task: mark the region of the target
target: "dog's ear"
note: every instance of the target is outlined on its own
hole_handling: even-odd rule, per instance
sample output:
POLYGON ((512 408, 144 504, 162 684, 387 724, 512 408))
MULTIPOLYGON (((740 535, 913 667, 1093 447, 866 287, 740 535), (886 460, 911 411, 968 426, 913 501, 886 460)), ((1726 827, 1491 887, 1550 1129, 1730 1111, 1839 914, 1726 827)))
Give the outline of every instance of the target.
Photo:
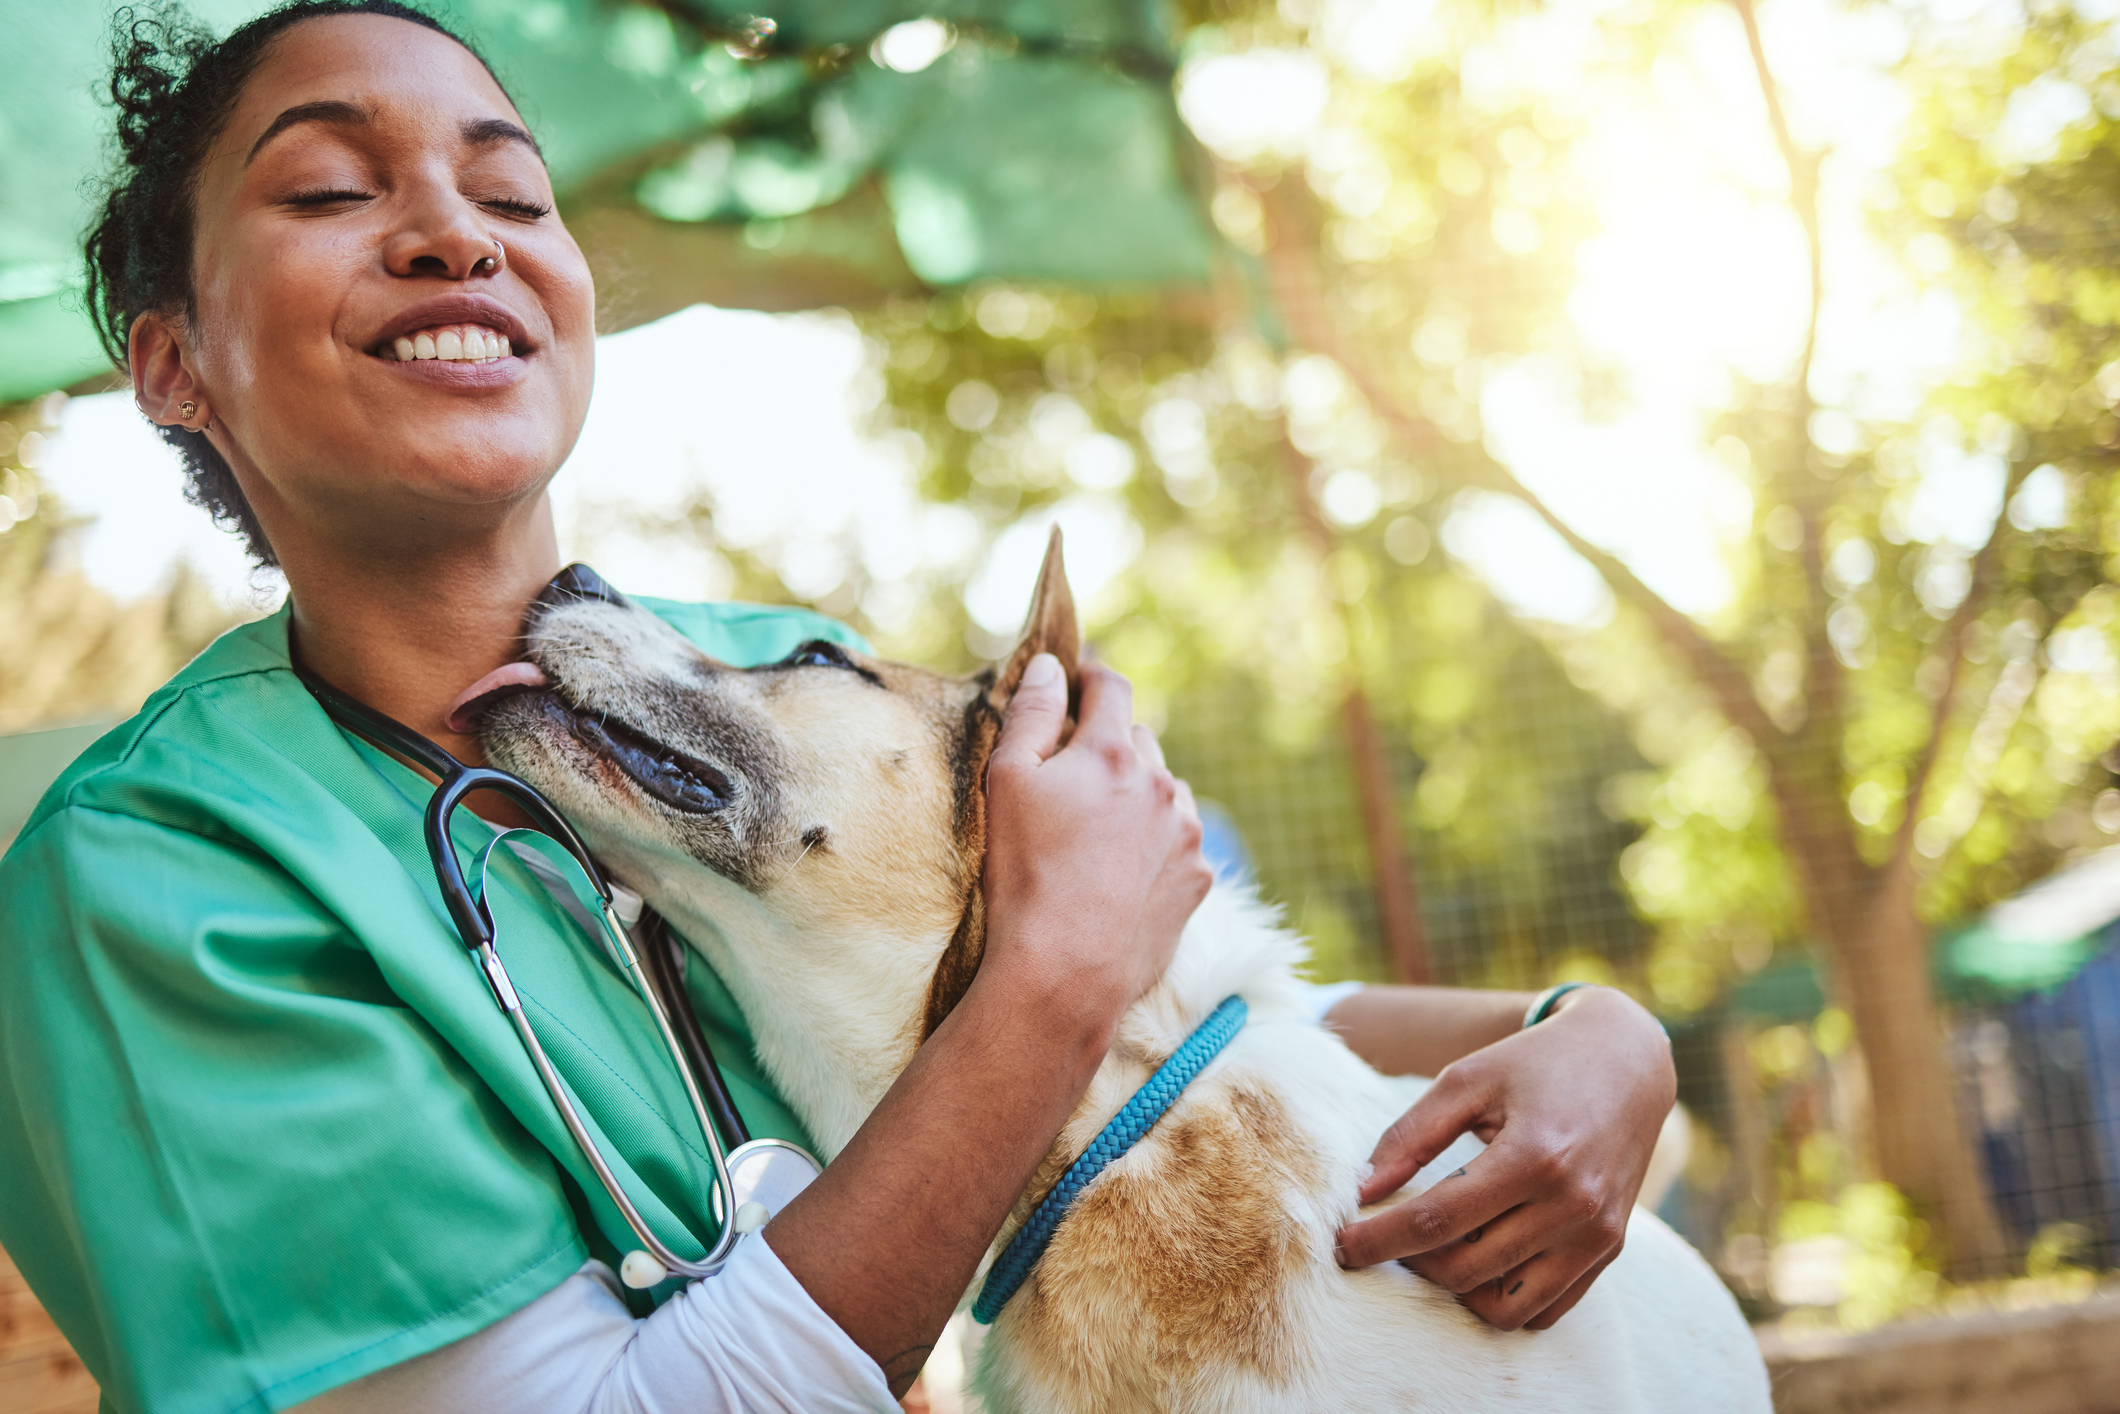
POLYGON ((997 676, 990 694, 994 707, 1004 709, 1015 692, 1031 659, 1040 653, 1052 653, 1061 664, 1067 682, 1071 715, 1079 700, 1078 664, 1081 640, 1074 602, 1065 574, 1062 533, 1057 523, 1052 529, 1022 639, 997 676))
POLYGON ((1053 528, 1022 640, 981 698, 974 697, 962 746, 958 774, 960 798, 959 838, 965 863, 964 906, 957 929, 938 961, 930 985, 922 1040, 940 1025, 968 989, 982 961, 986 937, 986 920, 981 873, 986 844, 985 766, 999 735, 1001 718, 1032 657, 1049 651, 1060 661, 1067 681, 1070 717, 1079 711, 1079 630, 1073 599, 1065 577, 1060 529, 1053 528))

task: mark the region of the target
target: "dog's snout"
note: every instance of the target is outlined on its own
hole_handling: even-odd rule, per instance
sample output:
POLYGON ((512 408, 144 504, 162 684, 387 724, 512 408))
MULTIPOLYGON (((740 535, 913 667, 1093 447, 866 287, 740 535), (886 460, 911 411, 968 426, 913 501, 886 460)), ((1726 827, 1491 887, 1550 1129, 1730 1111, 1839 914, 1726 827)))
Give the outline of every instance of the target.
POLYGON ((533 602, 536 606, 556 608, 569 603, 584 601, 598 601, 626 607, 630 602, 586 564, 575 563, 566 567, 541 590, 533 602))

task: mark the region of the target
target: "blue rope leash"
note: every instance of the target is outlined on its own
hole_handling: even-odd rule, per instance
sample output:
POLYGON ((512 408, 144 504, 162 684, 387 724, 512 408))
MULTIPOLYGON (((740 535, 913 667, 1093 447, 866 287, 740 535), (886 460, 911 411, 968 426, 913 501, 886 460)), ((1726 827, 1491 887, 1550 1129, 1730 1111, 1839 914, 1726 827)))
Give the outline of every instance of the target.
POLYGON ((991 1324, 1043 1255, 1061 1221, 1087 1185, 1109 1164, 1125 1154, 1163 1115, 1193 1079, 1224 1049, 1245 1023, 1248 1007, 1239 996, 1227 997, 1117 1113, 1037 1207, 993 1265, 972 1310, 979 1324, 991 1324))

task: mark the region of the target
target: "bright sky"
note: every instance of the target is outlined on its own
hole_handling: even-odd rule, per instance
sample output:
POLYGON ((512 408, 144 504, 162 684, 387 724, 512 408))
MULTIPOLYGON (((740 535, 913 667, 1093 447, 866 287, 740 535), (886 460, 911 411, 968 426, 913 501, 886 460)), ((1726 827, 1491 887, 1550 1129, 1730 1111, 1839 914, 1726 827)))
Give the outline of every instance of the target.
MULTIPOLYGON (((1725 551, 1751 525, 1753 505, 1741 472, 1711 450, 1708 421, 1731 398, 1732 374, 1767 383, 1785 377, 1800 350, 1807 293, 1802 230, 1781 198, 1786 186, 1736 12, 1724 3, 1695 8, 1649 73, 1601 65, 1594 20, 1623 23, 1632 0, 1555 0, 1504 20, 1494 41, 1464 54, 1460 73, 1471 101, 1502 112, 1532 97, 1587 134, 1570 156, 1574 174, 1592 191, 1602 230, 1581 251, 1570 313, 1581 331, 1629 370, 1632 402, 1615 421, 1591 424, 1579 412, 1563 372, 1531 359, 1487 374, 1481 406, 1489 447, 1578 532, 1619 555, 1677 606, 1710 615, 1733 593, 1725 551)), ((1767 0, 1760 9, 1764 41, 1801 144, 1825 147, 1826 299, 1813 391, 1829 410, 1819 440, 1858 437, 1861 419, 1904 419, 1959 352, 1960 314, 1949 298, 1918 290, 1895 253, 1880 249, 1867 229, 1862 190, 1893 160, 1906 102, 1890 71, 1908 47, 1907 10, 1884 4, 1851 9, 1829 0, 1767 0)), ((1330 139, 1326 58, 1297 51, 1207 57, 1187 66, 1180 107, 1201 138, 1229 158, 1316 152, 1330 139)), ((1518 502, 1468 493, 1444 525, 1444 544, 1523 613, 1572 624, 1600 620, 1611 602, 1598 576, 1518 502)), ((1323 0, 1318 29, 1332 63, 1389 82, 1442 41, 1432 0, 1323 0)), ((1999 464, 1937 448, 1919 500, 1950 520, 1954 538, 1978 543, 1998 508, 1999 464)), ((2082 93, 2070 88, 2019 104, 2005 140, 2032 156, 2084 110, 2082 93)), ((1984 0, 1933 0, 1926 19, 1993 27, 2007 11, 1984 0)))
MULTIPOLYGON (((778 316, 700 306, 599 342, 596 390, 582 438, 552 487, 563 555, 592 562, 619 586, 642 594, 706 599, 729 593, 732 574, 715 549, 679 523, 697 502, 711 502, 714 534, 723 545, 759 550, 798 593, 828 595, 857 560, 879 584, 863 606, 886 631, 918 576, 963 582, 972 616, 993 635, 1012 634, 1022 622, 1048 529, 1057 519, 1069 536, 1071 581, 1085 599, 1126 568, 1140 548, 1140 534, 1112 495, 1078 494, 1004 532, 986 561, 975 563, 979 526, 967 510, 921 503, 903 449, 888 439, 872 442, 859 431, 861 409, 881 391, 864 367, 861 336, 843 315, 778 316)), ((89 519, 74 545, 89 578, 122 597, 146 593, 165 583, 179 560, 188 561, 231 602, 270 607, 282 592, 275 577, 255 575, 235 540, 182 500, 182 469, 122 392, 68 400, 43 472, 70 515, 89 519)))
MULTIPOLYGON (((796 586, 820 593, 838 582, 846 555, 857 554, 882 571, 903 573, 906 550, 947 552, 948 514, 933 528, 913 492, 902 457, 859 436, 852 411, 863 356, 859 336, 845 319, 826 316, 781 317, 700 307, 600 342, 597 386, 583 437, 552 488, 565 554, 593 561, 622 586, 647 594, 698 598, 727 592, 727 565, 695 536, 653 534, 655 521, 679 519, 702 495, 712 499, 718 536, 731 545, 802 544, 780 567, 796 586)), ((235 541, 181 500, 181 469, 121 392, 68 401, 44 472, 69 512, 94 518, 78 544, 83 567, 93 580, 123 595, 144 593, 164 581, 179 558, 188 560, 235 603, 253 599, 253 576, 235 541)))
MULTIPOLYGON (((1732 372, 1770 381, 1788 369, 1801 336, 1804 284, 1800 231, 1778 199, 1783 183, 1735 15, 1723 4, 1698 8, 1649 78, 1597 67, 1588 23, 1626 0, 1560 0, 1506 23, 1496 44, 1468 55, 1464 82, 1474 101, 1510 106, 1529 89, 1588 129, 1572 160, 1595 195, 1604 230, 1582 252, 1571 317, 1632 371, 1634 400, 1616 422, 1592 425, 1576 409, 1566 377, 1532 359, 1490 374, 1481 406, 1491 447, 1580 532, 1617 553, 1682 608, 1711 614, 1732 592, 1724 550, 1751 522, 1750 495, 1736 470, 1708 446, 1707 420, 1728 397, 1732 372)), ((795 589, 826 592, 856 556, 882 584, 867 606, 887 622, 893 585, 919 573, 962 579, 976 620, 1005 633, 1020 615, 1048 517, 1007 532, 985 564, 971 562, 977 528, 960 508, 920 506, 901 450, 858 434, 859 404, 876 393, 847 320, 695 309, 602 342, 597 393, 582 443, 554 486, 565 549, 639 592, 702 596, 726 589, 727 568, 694 537, 643 532, 641 520, 674 519, 704 493, 726 544, 764 546, 795 589)), ((1891 159, 1903 104, 1889 70, 1906 46, 1905 19, 1890 5, 1847 11, 1826 0, 1766 0, 1761 23, 1801 140, 1833 149, 1825 173, 1828 303, 1814 391, 1847 414, 1822 429, 1827 437, 1858 437, 1860 418, 1903 418, 1956 351, 1959 315, 1949 300, 1924 294, 1866 231, 1862 187, 1891 159)), ((253 593, 240 553, 179 499, 179 474, 121 394, 71 401, 46 471, 68 508, 97 518, 80 543, 87 572, 121 594, 148 590, 185 557, 237 599, 253 593)), ((1181 110, 1205 141, 1234 157, 1267 150, 1298 154, 1329 138, 1326 73, 1317 56, 1289 51, 1195 60, 1181 78, 1181 110)), ((1562 622, 1597 621, 1610 601, 1590 570, 1516 503, 1468 494, 1444 526, 1444 544, 1522 612, 1562 622)), ((1423 0, 1325 0, 1319 31, 1337 63, 1386 79, 1438 40, 1423 0)), ((1938 447, 1917 503, 1949 538, 1977 541, 1994 514, 1994 461, 1938 447)), ((1060 508, 1081 592, 1119 572, 1139 543, 1113 498, 1085 492, 1060 508)), ((2031 96, 2000 139, 2033 153, 2077 113, 2068 93, 2031 96)), ((1963 19, 1988 14, 1985 0, 1948 0, 1963 19)))

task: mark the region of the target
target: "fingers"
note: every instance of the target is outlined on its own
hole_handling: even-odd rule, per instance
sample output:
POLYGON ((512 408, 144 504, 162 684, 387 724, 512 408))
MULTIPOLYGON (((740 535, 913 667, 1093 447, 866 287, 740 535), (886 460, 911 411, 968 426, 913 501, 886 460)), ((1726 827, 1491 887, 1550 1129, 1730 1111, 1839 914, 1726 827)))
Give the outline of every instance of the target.
POLYGON ((1447 1068, 1418 1101, 1386 1131, 1370 1157, 1371 1172, 1359 1191, 1359 1201, 1366 1204, 1398 1190, 1461 1135, 1473 1129, 1484 1108, 1487 1098, 1483 1088, 1464 1082, 1460 1073, 1447 1068))
POLYGON ((1467 1230, 1463 1235, 1432 1250, 1402 1258, 1403 1264, 1454 1293, 1465 1295, 1490 1286, 1536 1258, 1552 1236, 1535 1211, 1519 1205, 1467 1230))
POLYGON ((1529 1328, 1537 1330, 1548 1329, 1577 1304, 1611 1263, 1619 1255, 1616 1249, 1587 1270, 1557 1299, 1524 1323, 1529 1328))
POLYGON ((1517 1268, 1462 1295, 1463 1302, 1497 1329, 1512 1330, 1527 1326, 1536 1329, 1548 1329, 1579 1301, 1618 1252, 1599 1256, 1579 1248, 1563 1248, 1538 1255, 1517 1268))
POLYGON ((1067 698, 1064 676, 1057 659, 1049 654, 1037 654, 1026 667, 1022 678, 1004 713, 1003 726, 990 759, 997 765, 1035 765, 1052 756, 1057 749, 1065 726, 1067 698))
MULTIPOLYGON (((1486 1229, 1524 1200, 1506 1165, 1473 1164, 1462 1177, 1449 1178, 1420 1195, 1343 1229, 1338 1236, 1341 1266, 1360 1267, 1388 1260, 1414 1258, 1446 1246, 1471 1247, 1484 1241, 1486 1229), (1482 1236, 1465 1245, 1461 1240, 1477 1230, 1482 1236)), ((1457 1258, 1475 1271, 1493 1266, 1482 1257, 1457 1258)), ((1514 1241, 1519 1234, 1513 1228, 1508 1239, 1514 1241)), ((1526 1254, 1537 1250, 1535 1245, 1523 1249, 1526 1254)), ((1438 1152, 1448 1141, 1436 1144, 1438 1152)))
POLYGON ((1081 689, 1080 724, 1075 738, 1107 747, 1117 745, 1132 748, 1132 690, 1130 681, 1115 671, 1093 661, 1085 661, 1078 666, 1081 689))

